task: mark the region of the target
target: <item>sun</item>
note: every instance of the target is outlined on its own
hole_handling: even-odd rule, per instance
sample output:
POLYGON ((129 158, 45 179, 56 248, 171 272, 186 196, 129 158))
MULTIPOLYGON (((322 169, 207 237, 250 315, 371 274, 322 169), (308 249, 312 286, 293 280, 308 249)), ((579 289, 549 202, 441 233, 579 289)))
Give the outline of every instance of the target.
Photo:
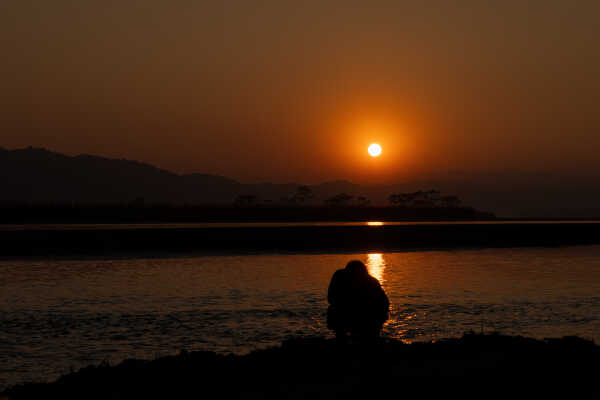
POLYGON ((369 145, 368 150, 369 155, 373 157, 377 157, 381 155, 382 151, 382 147, 378 144, 377 143, 373 143, 369 145))

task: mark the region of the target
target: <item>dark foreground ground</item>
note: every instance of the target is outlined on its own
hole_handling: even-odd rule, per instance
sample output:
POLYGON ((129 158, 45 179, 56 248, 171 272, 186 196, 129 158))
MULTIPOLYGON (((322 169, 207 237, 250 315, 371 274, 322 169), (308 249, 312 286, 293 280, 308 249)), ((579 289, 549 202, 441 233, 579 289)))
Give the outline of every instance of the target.
POLYGON ((496 335, 465 334, 462 338, 428 343, 403 344, 399 341, 386 339, 374 344, 338 344, 333 339, 315 338, 291 339, 278 347, 256 351, 244 356, 220 355, 210 352, 182 352, 178 355, 159 358, 152 361, 127 360, 115 366, 105 364, 87 367, 59 378, 56 382, 45 384, 25 384, 8 389, 3 395, 15 399, 184 399, 191 398, 296 399, 399 398, 430 398, 455 393, 468 398, 520 398, 524 396, 559 395, 577 398, 583 394, 600 394, 600 348, 590 341, 574 337, 542 340, 496 335))

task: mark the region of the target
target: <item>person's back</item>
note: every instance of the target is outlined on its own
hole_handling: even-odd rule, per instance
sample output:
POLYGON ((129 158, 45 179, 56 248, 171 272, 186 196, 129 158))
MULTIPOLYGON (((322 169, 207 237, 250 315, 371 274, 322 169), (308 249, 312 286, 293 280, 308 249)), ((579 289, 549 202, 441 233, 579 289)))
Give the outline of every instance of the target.
POLYGON ((330 305, 327 316, 328 327, 336 332, 336 337, 341 338, 348 332, 355 336, 371 338, 378 336, 384 322, 388 319, 389 301, 378 280, 368 274, 366 266, 361 261, 350 261, 344 269, 337 270, 334 274, 329 285, 328 298, 330 305))

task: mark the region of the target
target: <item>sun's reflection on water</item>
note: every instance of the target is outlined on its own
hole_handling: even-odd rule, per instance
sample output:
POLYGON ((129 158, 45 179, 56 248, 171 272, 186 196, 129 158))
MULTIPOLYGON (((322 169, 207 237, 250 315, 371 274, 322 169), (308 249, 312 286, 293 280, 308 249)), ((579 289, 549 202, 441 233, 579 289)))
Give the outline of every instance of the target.
POLYGON ((383 222, 379 221, 370 221, 366 223, 368 227, 369 226, 383 226, 383 222))
POLYGON ((367 262, 366 264, 369 270, 369 274, 378 279, 383 286, 385 281, 384 277, 384 273, 386 265, 384 258, 382 253, 371 253, 367 255, 367 262))

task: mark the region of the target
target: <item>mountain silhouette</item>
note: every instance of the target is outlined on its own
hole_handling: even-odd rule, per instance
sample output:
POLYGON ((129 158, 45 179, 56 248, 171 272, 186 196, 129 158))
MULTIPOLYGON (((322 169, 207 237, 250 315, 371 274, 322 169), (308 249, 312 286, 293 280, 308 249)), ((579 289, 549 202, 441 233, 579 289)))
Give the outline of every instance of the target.
MULTIPOLYGON (((278 203, 292 195, 300 185, 296 183, 277 184, 273 183, 244 184, 222 176, 196 173, 180 175, 149 164, 131 160, 108 158, 90 155, 69 156, 40 148, 27 147, 23 149, 9 150, 0 148, 0 179, 3 189, 0 195, 0 202, 7 203, 127 203, 142 199, 147 203, 194 204, 231 204, 238 195, 254 195, 262 202, 278 203)), ((361 186, 345 181, 335 181, 311 186, 315 196, 314 202, 321 202, 326 198, 342 192, 360 192, 361 186)))
MULTIPOLYGON (((32 204, 59 203, 93 204, 143 202, 147 204, 166 203, 174 205, 189 204, 232 204, 238 196, 252 197, 259 204, 285 204, 296 192, 301 183, 261 183, 245 184, 223 176, 196 173, 190 174, 177 174, 142 162, 89 155, 68 156, 41 148, 28 148, 9 150, 0 148, 0 203, 28 203, 32 204)), ((321 204, 329 198, 344 193, 354 197, 365 196, 372 205, 387 205, 389 194, 435 189, 445 194, 457 194, 466 205, 482 210, 489 210, 499 216, 524 217, 594 218, 600 216, 600 186, 593 174, 588 177, 544 174, 467 174, 447 172, 437 178, 414 180, 395 184, 365 186, 342 180, 332 181, 309 186, 312 195, 304 204, 321 204)))
POLYGON ((241 185, 236 181, 220 176, 201 174, 180 175, 143 163, 129 160, 113 159, 89 155, 68 156, 43 149, 31 148, 12 150, 0 149, 0 177, 4 189, 0 197, 2 202, 29 202, 34 203, 57 202, 92 203, 127 202, 142 198, 149 202, 197 202, 208 203, 229 200, 238 192, 241 185))

